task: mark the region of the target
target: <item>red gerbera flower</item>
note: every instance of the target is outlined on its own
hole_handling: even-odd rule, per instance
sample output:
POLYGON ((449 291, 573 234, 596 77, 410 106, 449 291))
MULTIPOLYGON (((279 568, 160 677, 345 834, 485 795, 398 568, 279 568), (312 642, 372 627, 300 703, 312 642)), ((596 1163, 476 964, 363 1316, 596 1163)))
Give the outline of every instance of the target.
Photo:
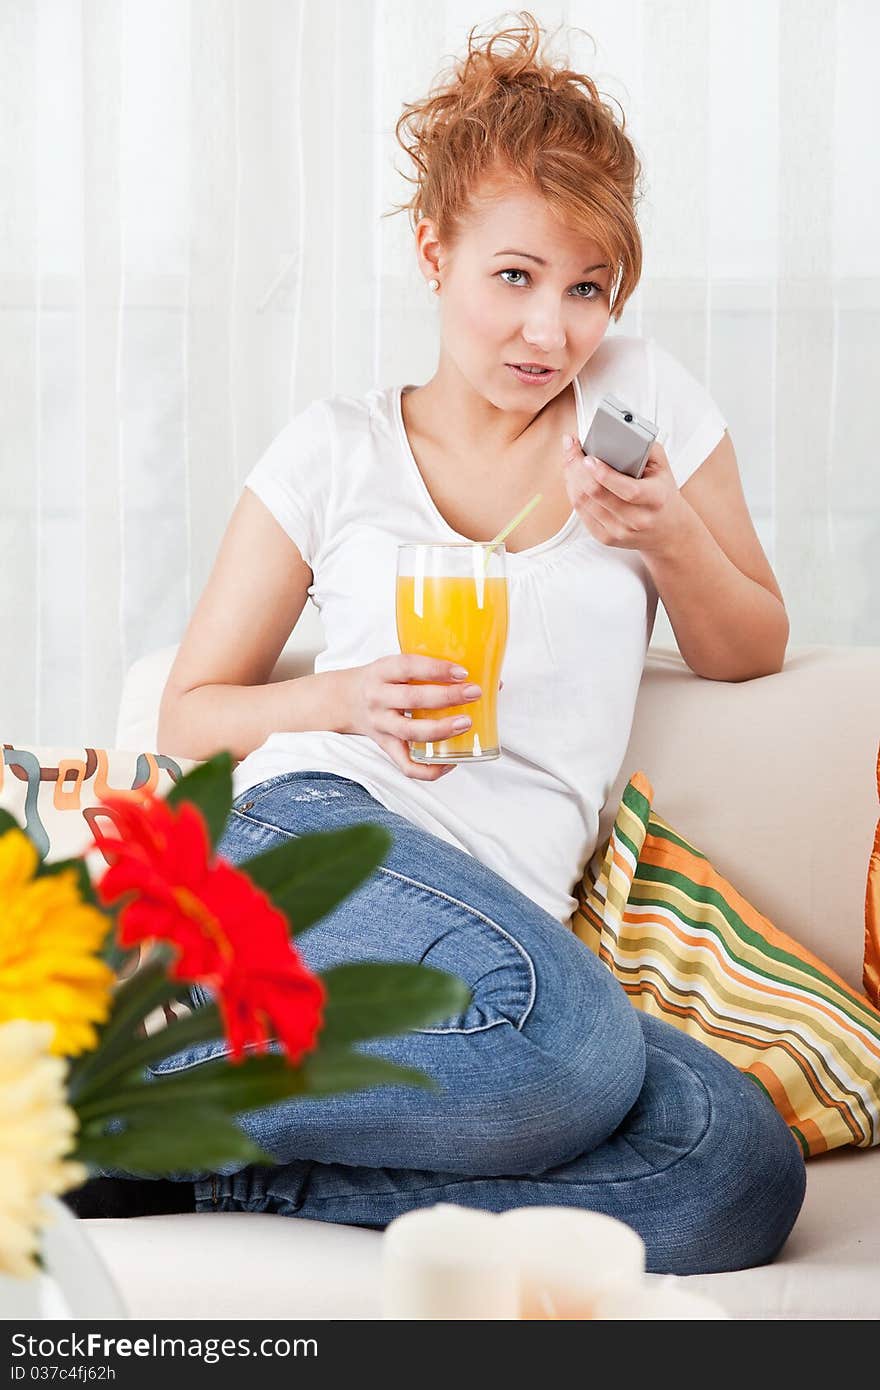
POLYGON ((120 833, 118 838, 98 832, 94 839, 110 866, 94 886, 100 902, 108 907, 125 894, 132 895, 118 912, 120 944, 131 947, 151 938, 172 942, 179 954, 170 967, 171 978, 203 984, 215 991, 233 1058, 241 1058, 248 1044, 264 1052, 270 1037, 277 1036, 292 1063, 314 1047, 322 1019, 325 990, 319 979, 310 972, 289 938, 286 918, 248 876, 220 857, 212 857, 204 816, 192 802, 182 802, 176 812, 165 800, 149 795, 138 801, 108 793, 104 800, 120 833))

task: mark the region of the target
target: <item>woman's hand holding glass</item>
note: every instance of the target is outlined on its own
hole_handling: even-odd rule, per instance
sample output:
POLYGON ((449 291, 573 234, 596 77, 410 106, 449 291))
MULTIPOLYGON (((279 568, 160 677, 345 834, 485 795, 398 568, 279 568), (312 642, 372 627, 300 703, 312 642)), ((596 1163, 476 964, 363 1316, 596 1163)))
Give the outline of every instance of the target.
POLYGON ((428 764, 412 761, 408 743, 425 741, 442 742, 470 725, 470 718, 459 714, 434 720, 420 719, 416 731, 407 713, 413 710, 444 709, 474 702, 483 694, 480 687, 471 683, 466 675, 458 676, 454 673, 462 669, 447 661, 419 655, 394 654, 350 670, 348 732, 370 737, 407 776, 416 780, 434 781, 453 769, 457 764, 428 764))

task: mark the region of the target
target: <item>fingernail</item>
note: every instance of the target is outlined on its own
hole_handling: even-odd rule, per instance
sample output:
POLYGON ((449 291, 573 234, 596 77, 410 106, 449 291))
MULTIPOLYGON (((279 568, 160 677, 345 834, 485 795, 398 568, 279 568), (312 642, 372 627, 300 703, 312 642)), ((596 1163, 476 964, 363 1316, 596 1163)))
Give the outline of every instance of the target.
POLYGON ((457 731, 462 731, 470 727, 471 721, 469 717, 463 716, 454 718, 452 725, 452 728, 457 731))
POLYGON ((482 693, 481 686, 474 684, 465 687, 462 693, 466 699, 476 699, 480 697, 482 693))
POLYGON ((454 679, 458 680, 465 679, 468 675, 468 670, 460 666, 453 666, 451 669, 451 674, 454 679))
POLYGON ((574 439, 570 434, 564 433, 562 437, 563 448, 567 450, 572 448, 574 444, 574 439))

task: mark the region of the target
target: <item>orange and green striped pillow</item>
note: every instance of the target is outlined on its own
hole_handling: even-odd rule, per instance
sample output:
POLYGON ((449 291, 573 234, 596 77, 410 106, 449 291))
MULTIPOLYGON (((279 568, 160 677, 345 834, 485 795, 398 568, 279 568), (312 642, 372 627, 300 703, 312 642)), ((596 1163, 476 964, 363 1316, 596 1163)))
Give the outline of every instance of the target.
POLYGON ((570 922, 574 931, 602 959, 628 993, 633 1004, 692 1035, 735 1064, 767 1092, 810 1156, 844 1145, 867 1147, 880 1143, 880 1012, 812 953, 776 928, 715 871, 708 859, 652 810, 653 788, 645 775, 637 772, 625 790, 608 843, 595 854, 577 890, 578 906, 570 922))

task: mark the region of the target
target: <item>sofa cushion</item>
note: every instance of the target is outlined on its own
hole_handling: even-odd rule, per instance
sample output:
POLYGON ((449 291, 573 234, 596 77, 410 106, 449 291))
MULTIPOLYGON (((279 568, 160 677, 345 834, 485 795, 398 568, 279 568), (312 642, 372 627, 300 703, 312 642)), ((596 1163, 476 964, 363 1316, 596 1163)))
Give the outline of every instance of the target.
MULTIPOLYGON (((263 1213, 221 1212, 119 1219, 92 1219, 84 1226, 107 1266, 133 1318, 221 1320, 299 1319, 356 1320, 381 1318, 382 1233, 352 1226, 263 1213), (171 1258, 178 1275, 168 1278, 171 1258)), ((846 1320, 875 1318, 880 1304, 880 1225, 865 1220, 865 1213, 880 1208, 880 1153, 841 1149, 809 1164, 806 1199, 794 1230, 774 1264, 744 1271, 683 1277, 682 1288, 714 1297, 733 1318, 764 1320, 846 1320)))
POLYGON ((653 789, 644 774, 638 772, 626 787, 607 846, 596 852, 578 889, 578 907, 571 922, 577 935, 596 952, 621 983, 635 1006, 695 1036, 739 1067, 768 1093, 810 1156, 848 1143, 867 1148, 880 1142, 880 1013, 817 957, 776 928, 726 881, 707 859, 652 809, 653 789))

